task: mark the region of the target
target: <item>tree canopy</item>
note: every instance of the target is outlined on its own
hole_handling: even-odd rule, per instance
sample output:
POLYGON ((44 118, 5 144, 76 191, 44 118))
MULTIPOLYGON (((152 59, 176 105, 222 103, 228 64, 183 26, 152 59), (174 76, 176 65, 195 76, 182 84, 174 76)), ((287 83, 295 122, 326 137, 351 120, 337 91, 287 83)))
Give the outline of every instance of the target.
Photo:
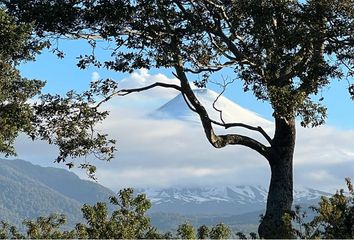
MULTIPOLYGON (((31 22, 19 22, 17 18, 9 15, 7 9, 1 4, 0 9, 0 90, 0 152, 7 156, 16 154, 14 147, 14 142, 21 132, 33 139, 45 140, 52 144, 56 144, 59 148, 58 162, 71 158, 79 157, 89 154, 94 154, 101 159, 111 159, 115 150, 114 141, 107 139, 107 135, 96 133, 92 127, 107 116, 107 112, 101 112, 90 105, 93 101, 94 93, 78 94, 72 91, 64 97, 57 95, 41 94, 41 89, 45 84, 44 80, 30 79, 22 77, 18 68, 21 63, 35 60, 36 56, 45 48, 50 46, 50 40, 34 35, 35 25, 31 22)), ((91 176, 95 169, 92 165, 85 163, 80 166, 86 169, 91 176)), ((73 164, 68 162, 69 168, 73 164)))
POLYGON ((33 131, 32 119, 34 115, 33 109, 27 101, 39 93, 45 82, 37 80, 32 80, 21 77, 19 70, 16 67, 23 61, 28 61, 33 60, 35 55, 45 46, 42 43, 32 37, 33 27, 29 24, 17 24, 14 18, 7 15, 3 9, 0 9, 0 89, 0 152, 10 155, 16 153, 13 145, 15 138, 22 132, 29 134, 33 131))
MULTIPOLYGON (((258 99, 270 102, 275 111, 274 114, 285 117, 294 113, 301 117, 303 126, 316 126, 324 123, 325 107, 320 104, 322 98, 312 98, 325 86, 329 84, 331 79, 344 79, 353 76, 353 1, 334 1, 321 0, 300 2, 296 1, 263 1, 259 0, 247 1, 175 1, 171 0, 139 1, 42 1, 2 0, 10 11, 22 22, 36 22, 36 33, 40 36, 57 35, 75 38, 87 38, 95 48, 95 40, 99 38, 114 42, 117 47, 112 50, 112 58, 101 62, 92 55, 81 56, 78 66, 85 69, 90 63, 117 71, 131 71, 141 68, 180 67, 184 73, 189 73, 186 77, 201 73, 205 78, 197 84, 204 86, 210 73, 229 68, 234 69, 235 77, 244 81, 244 90, 253 92, 258 99)), ((353 84, 348 84, 349 93, 353 96, 353 84)))

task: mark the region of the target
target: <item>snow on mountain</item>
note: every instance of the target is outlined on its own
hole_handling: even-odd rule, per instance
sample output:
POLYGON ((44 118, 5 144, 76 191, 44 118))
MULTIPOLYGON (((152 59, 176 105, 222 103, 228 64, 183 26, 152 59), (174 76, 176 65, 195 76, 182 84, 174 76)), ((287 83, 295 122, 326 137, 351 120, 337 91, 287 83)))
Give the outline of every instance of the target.
MULTIPOLYGON (((261 186, 256 186, 240 185, 238 186, 212 187, 192 188, 174 188, 158 189, 154 188, 140 189, 139 192, 144 192, 154 204, 160 204, 167 201, 167 202, 176 201, 193 202, 197 203, 199 202, 218 201, 233 202, 254 201, 265 202, 267 197, 267 189, 261 186)), ((295 202, 300 202, 318 199, 322 196, 330 196, 331 194, 326 192, 304 187, 297 187, 294 191, 295 202)))
MULTIPOLYGON (((247 124, 265 126, 271 126, 272 123, 253 112, 243 108, 225 97, 209 89, 194 89, 193 91, 198 99, 203 105, 206 109, 210 117, 215 120, 220 121, 220 113, 216 109, 222 111, 222 117, 225 122, 242 122, 247 124), (215 110, 213 106, 214 101, 215 103, 215 110), (218 98, 216 102, 215 101, 218 98)), ((181 93, 174 98, 153 112, 150 116, 157 119, 176 119, 189 121, 194 122, 199 122, 197 115, 189 109, 181 93)))
MULTIPOLYGON (((267 196, 267 189, 261 186, 255 186, 242 185, 238 186, 211 187, 175 188, 167 188, 159 189, 155 188, 139 189, 138 192, 145 193, 152 202, 153 204, 152 212, 166 212, 184 214, 230 214, 240 214, 264 209, 265 207, 267 196)), ((317 203, 321 196, 330 196, 330 193, 303 187, 297 187, 294 191, 294 203, 304 206, 312 205, 317 203)))

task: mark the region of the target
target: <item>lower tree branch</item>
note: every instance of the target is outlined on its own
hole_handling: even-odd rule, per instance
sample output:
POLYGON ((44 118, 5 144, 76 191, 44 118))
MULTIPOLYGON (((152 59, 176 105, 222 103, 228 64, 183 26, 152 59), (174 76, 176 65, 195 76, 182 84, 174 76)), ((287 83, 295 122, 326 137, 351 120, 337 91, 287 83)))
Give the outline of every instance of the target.
MULTIPOLYGON (((189 82, 184 70, 182 62, 177 60, 177 64, 174 66, 176 71, 176 75, 181 83, 181 90, 182 94, 185 94, 186 100, 188 100, 189 105, 188 106, 195 112, 199 115, 205 134, 209 142, 216 148, 220 148, 224 147, 228 145, 242 145, 251 148, 259 153, 267 159, 269 159, 269 147, 267 147, 258 141, 252 138, 245 136, 237 134, 217 135, 215 133, 212 124, 216 122, 211 120, 204 106, 199 102, 189 84, 189 82)), ((251 126, 246 125, 242 125, 243 127, 247 126, 251 128, 251 126)), ((263 132, 258 127, 257 131, 263 132)), ((266 136, 270 139, 268 135, 266 136)))
POLYGON ((139 88, 125 89, 121 89, 113 92, 105 98, 96 104, 98 105, 94 106, 97 108, 104 103, 116 96, 124 96, 132 93, 145 91, 156 87, 170 88, 175 89, 179 91, 182 91, 181 87, 177 85, 173 84, 162 83, 160 82, 156 82, 152 84, 144 87, 139 88))
POLYGON ((157 82, 150 85, 144 87, 131 89, 122 89, 117 92, 116 93, 117 96, 124 96, 134 92, 139 92, 151 89, 156 87, 171 88, 175 89, 179 91, 182 91, 182 88, 179 86, 174 84, 170 84, 158 82, 157 82))
POLYGON ((247 129, 250 130, 259 132, 268 142, 271 146, 273 144, 273 140, 272 139, 265 131, 262 127, 258 126, 257 127, 249 125, 242 123, 222 123, 212 120, 211 121, 212 123, 219 126, 223 127, 226 129, 234 127, 242 127, 247 129))

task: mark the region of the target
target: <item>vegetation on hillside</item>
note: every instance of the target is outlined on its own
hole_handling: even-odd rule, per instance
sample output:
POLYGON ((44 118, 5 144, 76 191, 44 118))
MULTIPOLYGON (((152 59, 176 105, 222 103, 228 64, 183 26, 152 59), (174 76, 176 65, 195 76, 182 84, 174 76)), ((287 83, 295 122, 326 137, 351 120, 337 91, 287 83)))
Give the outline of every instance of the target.
POLYGON ((294 233, 300 238, 314 238, 337 239, 354 239, 354 194, 352 182, 349 178, 346 178, 348 192, 346 192, 342 189, 338 191, 332 196, 328 198, 326 197, 322 197, 318 205, 310 208, 317 214, 311 221, 305 221, 307 214, 305 211, 301 211, 301 207, 297 206, 291 217, 296 221, 296 229, 294 229, 294 233))
MULTIPOLYGON (((0 238, 7 238, 22 239, 26 238, 35 239, 65 239, 69 238, 86 239, 167 239, 175 238, 184 239, 227 239, 231 237, 236 237, 240 239, 254 239, 258 238, 257 234, 252 232, 248 235, 241 232, 233 233, 228 226, 222 223, 210 227, 203 225, 196 229, 190 223, 184 223, 179 225, 175 233, 168 232, 164 233, 159 232, 156 228, 151 225, 150 220, 146 215, 147 210, 151 207, 151 204, 144 194, 134 195, 132 188, 122 190, 115 196, 110 197, 110 203, 114 206, 114 210, 110 215, 106 203, 99 202, 93 205, 85 204, 81 209, 85 222, 76 224, 75 228, 68 230, 61 230, 66 222, 66 218, 64 215, 52 214, 46 217, 39 217, 35 220, 25 220, 23 224, 26 230, 25 234, 21 232, 15 227, 5 222, 1 222, 0 229, 0 238)), ((306 221, 306 214, 300 207, 296 207, 294 211, 288 214, 284 215, 284 221, 294 221, 296 228, 288 230, 294 235, 300 238, 308 239, 319 238, 334 238, 349 239, 354 237, 354 193, 352 184, 350 179, 346 179, 349 193, 345 193, 343 188, 329 198, 323 197, 318 206, 310 208, 317 213, 312 220, 306 221)))

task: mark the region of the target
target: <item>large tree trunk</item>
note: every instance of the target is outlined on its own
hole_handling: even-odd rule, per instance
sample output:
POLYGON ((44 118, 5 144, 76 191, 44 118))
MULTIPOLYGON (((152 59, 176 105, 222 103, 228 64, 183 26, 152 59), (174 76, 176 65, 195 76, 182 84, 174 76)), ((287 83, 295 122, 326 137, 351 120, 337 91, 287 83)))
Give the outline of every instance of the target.
POLYGON ((294 238, 291 229, 291 221, 285 215, 290 212, 293 201, 293 156, 295 145, 295 137, 296 133, 295 126, 295 118, 290 119, 276 118, 276 126, 271 153, 268 160, 271 168, 271 178, 267 202, 266 212, 258 230, 259 234, 261 238, 283 239, 294 238))

